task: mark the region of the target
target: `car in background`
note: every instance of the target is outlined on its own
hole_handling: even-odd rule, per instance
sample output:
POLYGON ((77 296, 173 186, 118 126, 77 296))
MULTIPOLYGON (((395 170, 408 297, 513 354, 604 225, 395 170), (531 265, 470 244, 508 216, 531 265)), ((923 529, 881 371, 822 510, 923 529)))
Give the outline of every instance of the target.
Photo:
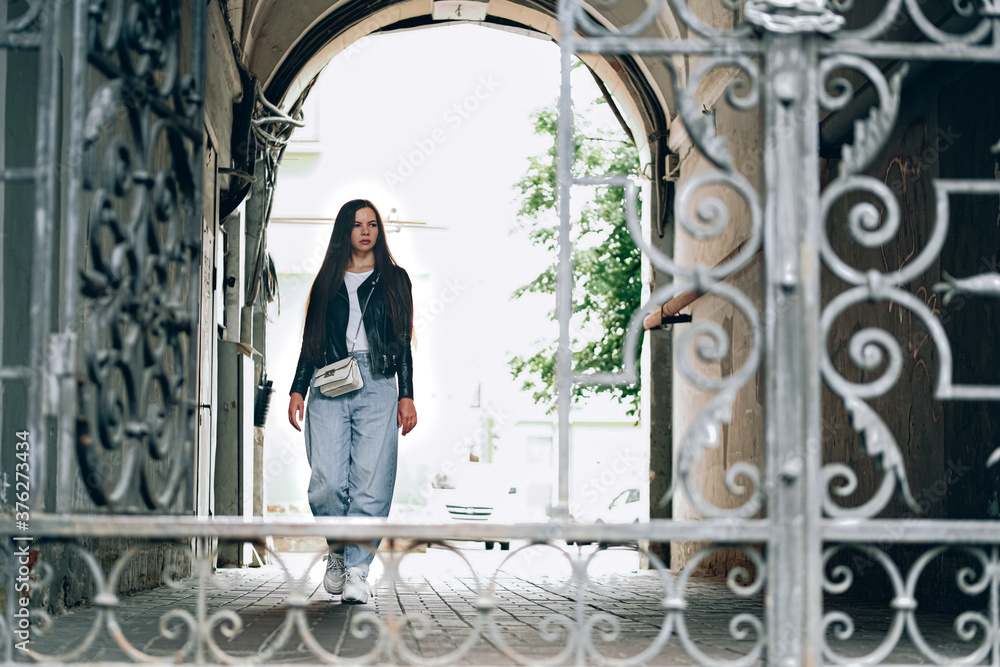
POLYGON ((601 521, 605 523, 637 523, 645 517, 648 517, 648 487, 633 487, 621 491, 611 500, 606 509, 601 511, 596 521, 601 521))
MULTIPOLYGON (((598 507, 593 518, 593 523, 623 524, 628 523, 636 523, 647 520, 649 515, 648 486, 637 486, 624 489, 615 494, 607 505, 598 507)), ((572 541, 575 545, 592 544, 594 542, 579 541, 572 541)), ((606 548, 608 543, 601 542, 598 547, 606 548)))
MULTIPOLYGON (((525 494, 519 492, 512 473, 499 465, 486 463, 469 463, 460 466, 449 474, 440 473, 434 477, 427 503, 426 516, 433 522, 477 522, 514 523, 540 519, 531 516, 525 501, 525 494)), ((509 541, 495 541, 485 540, 485 547, 489 550, 497 543, 503 551, 510 548, 509 541)))

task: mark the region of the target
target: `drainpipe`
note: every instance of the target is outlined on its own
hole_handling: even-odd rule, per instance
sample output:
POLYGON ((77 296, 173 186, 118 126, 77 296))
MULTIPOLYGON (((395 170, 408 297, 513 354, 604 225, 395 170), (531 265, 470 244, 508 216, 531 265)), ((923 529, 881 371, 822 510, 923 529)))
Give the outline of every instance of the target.
MULTIPOLYGON (((644 320, 643 325, 646 330, 656 329, 666 323, 677 322, 680 311, 689 306, 703 295, 692 290, 681 294, 662 305, 659 310, 649 314, 644 320)), ((718 262, 715 266, 719 266, 737 256, 746 247, 747 239, 742 242, 733 250, 718 262)), ((761 254, 759 248, 756 254, 761 254)))

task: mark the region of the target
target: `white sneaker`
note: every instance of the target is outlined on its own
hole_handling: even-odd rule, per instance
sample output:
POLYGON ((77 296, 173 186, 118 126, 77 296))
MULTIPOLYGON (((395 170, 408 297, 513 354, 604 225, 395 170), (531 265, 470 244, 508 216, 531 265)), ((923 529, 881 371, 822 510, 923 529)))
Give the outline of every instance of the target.
POLYGON ((343 554, 334 552, 332 547, 326 557, 326 571, 323 581, 324 587, 327 592, 332 595, 339 595, 343 593, 345 586, 345 572, 343 554))
POLYGON ((367 581, 366 576, 359 567, 353 567, 347 570, 346 577, 346 582, 341 602, 348 604, 366 604, 373 595, 373 590, 367 581))

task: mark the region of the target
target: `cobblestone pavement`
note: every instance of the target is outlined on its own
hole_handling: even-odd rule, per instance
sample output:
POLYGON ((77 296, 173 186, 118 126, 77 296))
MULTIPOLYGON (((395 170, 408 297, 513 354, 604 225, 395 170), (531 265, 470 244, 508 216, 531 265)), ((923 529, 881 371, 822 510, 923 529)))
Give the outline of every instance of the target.
MULTIPOLYGON (((473 645, 454 662, 474 665, 513 664, 511 650, 530 663, 554 656, 567 645, 567 629, 579 611, 589 618, 602 611, 617 624, 618 632, 608 634, 610 623, 597 623, 591 634, 595 648, 611 659, 634 656, 653 644, 664 623, 663 585, 656 571, 639 570, 635 553, 613 549, 598 555, 587 572, 591 577, 585 606, 577 611, 568 562, 552 548, 542 557, 516 559, 497 571, 506 552, 484 552, 481 545, 472 545, 460 555, 439 548, 409 555, 401 562, 399 583, 393 587, 385 577, 378 583, 373 604, 345 606, 322 590, 323 563, 314 555, 282 554, 291 576, 302 578, 309 597, 305 610, 306 623, 318 649, 345 658, 362 656, 375 647, 385 622, 398 628, 402 645, 396 655, 410 651, 426 659, 459 650, 467 640, 473 645), (478 633, 477 593, 492 577, 495 589, 491 629, 478 633), (405 615, 408 623, 390 620, 405 615)), ((289 586, 283 569, 274 564, 259 568, 218 570, 213 585, 206 591, 207 611, 217 646, 240 662, 276 647, 268 662, 320 662, 297 629, 282 637, 289 586), (242 629, 232 633, 235 614, 242 620, 242 629)), ((661 651, 644 663, 686 665, 711 660, 732 661, 749 654, 758 638, 749 623, 739 626, 748 631, 745 640, 735 639, 730 626, 741 613, 764 619, 763 594, 739 598, 722 582, 691 579, 686 593, 685 630, 702 656, 691 656, 680 644, 677 628, 661 651)), ((172 588, 166 586, 121 600, 116 616, 123 636, 136 649, 155 656, 169 656, 182 648, 189 637, 182 614, 196 614, 198 587, 189 579, 172 588), (165 618, 176 631, 162 630, 165 618)), ((44 654, 60 653, 79 647, 97 619, 98 611, 90 607, 58 617, 44 635, 34 628, 30 648, 44 654)), ((847 656, 860 656, 875 650, 887 634, 891 619, 889 609, 861 604, 839 606, 853 617, 856 629, 852 641, 835 644, 847 656)), ((981 633, 971 644, 960 640, 953 630, 954 616, 922 614, 919 622, 931 646, 956 657, 982 641, 981 633)), ((133 661, 103 628, 95 641, 73 661, 133 661)), ((905 638, 886 661, 893 663, 927 663, 905 638)), ((574 664, 579 659, 571 654, 564 662, 574 664)), ((372 580, 381 573, 375 563, 372 580)), ((217 661, 206 648, 208 662, 217 661)))

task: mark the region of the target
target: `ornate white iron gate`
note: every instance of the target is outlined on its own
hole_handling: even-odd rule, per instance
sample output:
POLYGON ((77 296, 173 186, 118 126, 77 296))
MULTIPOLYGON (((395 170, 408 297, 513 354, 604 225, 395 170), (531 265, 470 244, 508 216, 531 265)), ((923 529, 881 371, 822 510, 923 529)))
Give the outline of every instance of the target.
MULTIPOLYGON (((105 629, 134 661, 162 660, 129 643, 116 618, 121 571, 142 548, 133 546, 106 573, 95 556, 94 538, 137 538, 185 549, 197 589, 194 610, 174 610, 167 616, 187 626, 189 639, 171 660, 244 662, 217 644, 215 630, 224 624, 239 632, 238 614, 209 608, 204 592, 211 584, 210 539, 316 535, 358 542, 388 536, 432 543, 450 539, 529 540, 528 551, 564 540, 709 542, 676 579, 650 554, 663 582, 661 630, 644 650, 623 662, 647 663, 667 644, 679 645, 700 664, 883 662, 903 640, 932 662, 955 662, 926 642, 916 618, 916 586, 930 563, 948 549, 962 551, 973 564, 957 571, 957 594, 986 597, 984 610, 970 609, 956 620, 956 633, 969 646, 963 661, 1000 663, 1000 521, 876 518, 898 494, 912 504, 902 456, 894 435, 867 401, 886 393, 899 379, 903 353, 890 332, 866 327, 851 338, 848 352, 857 368, 877 373, 874 381, 854 382, 835 369, 827 340, 835 319, 856 304, 891 301, 924 323, 939 356, 934 395, 941 400, 997 400, 1000 387, 954 384, 950 343, 938 317, 904 287, 936 261, 950 227, 950 194, 1000 196, 997 180, 936 180, 936 218, 928 244, 898 271, 857 270, 835 253, 825 226, 838 199, 861 192, 879 202, 852 205, 847 220, 828 220, 868 249, 886 243, 901 225, 898 200, 883 182, 862 173, 894 131, 905 64, 889 74, 888 62, 957 61, 1000 62, 1000 4, 995 0, 943 1, 970 28, 955 32, 933 25, 919 0, 887 0, 869 25, 847 29, 843 19, 853 0, 718 0, 742 20, 732 31, 714 29, 684 0, 653 0, 633 23, 611 33, 593 20, 582 0, 558 0, 563 75, 559 131, 559 500, 552 523, 541 525, 410 526, 328 520, 302 525, 189 516, 193 461, 197 398, 195 383, 200 261, 205 4, 144 1, 73 2, 68 180, 59 181, 56 49, 64 46, 62 0, 37 0, 19 17, 0 25, 0 47, 40 52, 35 165, 2 170, 3 183, 32 182, 35 194, 30 364, 0 367, 0 380, 29 382, 23 431, 5 416, 1 460, 15 494, 0 516, 6 606, 0 621, 4 665, 23 659, 74 660, 105 629), (706 518, 696 521, 655 520, 643 525, 577 525, 569 522, 569 411, 572 384, 633 382, 642 311, 633 317, 622 375, 586 376, 574 372, 570 347, 572 189, 597 184, 622 186, 631 234, 655 267, 673 278, 649 297, 651 308, 685 292, 713 295, 734 305, 754 333, 745 363, 730 376, 708 377, 683 353, 694 346, 703 361, 719 360, 730 341, 718 325, 697 321, 676 341, 679 376, 712 396, 680 440, 673 491, 706 518), (685 266, 644 240, 637 213, 638 184, 619 177, 584 179, 574 177, 570 69, 577 54, 657 55, 675 75, 677 112, 694 145, 714 167, 684 180, 676 198, 676 220, 683 234, 710 240, 726 229, 727 213, 720 199, 695 197, 706 186, 729 189, 746 204, 749 239, 723 264, 685 266), (723 546, 742 550, 749 568, 732 571, 728 584, 735 597, 766 596, 763 614, 735 614, 728 623, 734 646, 746 647, 739 659, 715 661, 694 644, 687 628, 688 578, 704 555, 723 546), (63 656, 43 656, 23 643, 55 571, 43 561, 76 552, 94 582, 92 601, 100 613, 84 645, 63 656), (745 492, 742 505, 723 509, 701 494, 694 464, 706 448, 717 447, 736 395, 762 369, 766 402, 763 465, 735 464, 724 473, 728 489, 745 492), (828 640, 849 640, 855 627, 848 613, 825 609, 824 595, 845 592, 856 575, 841 556, 857 551, 882 570, 891 592, 886 636, 868 656, 845 658, 828 640), (746 180, 695 94, 706 76, 720 66, 740 72, 725 96, 735 109, 760 109, 764 145, 762 190, 746 180), (836 502, 859 482, 849 465, 823 462, 822 382, 841 400, 868 454, 879 457, 885 474, 873 498, 851 509, 836 502), (870 81, 877 105, 855 128, 854 143, 844 147, 839 175, 823 190, 818 169, 820 114, 844 108, 854 95, 850 84, 830 75, 849 69, 870 81), (760 306, 728 280, 749 264, 762 252, 766 288, 760 306), (684 25, 684 39, 645 38, 646 31, 668 10, 684 25), (823 265, 849 286, 823 306, 819 284, 823 265), (63 235, 62 288, 56 290, 49 271, 56 228, 63 235), (35 596, 26 596, 30 550, 42 548, 35 596), (67 500, 74 485, 82 485, 95 507, 82 513, 67 500), (894 561, 886 546, 916 544, 912 564, 894 561), (916 29, 912 41, 886 38, 905 19, 916 29), (67 186, 66 214, 61 218, 55 203, 62 184, 67 186), (59 323, 50 321, 51 294, 59 294, 59 323), (686 81, 674 57, 696 62, 686 81), (89 255, 76 257, 85 238, 89 255)), ((488 637, 513 660, 532 663, 508 642, 490 614, 497 604, 492 583, 482 582, 476 592, 476 622, 452 653, 431 657, 412 653, 400 636, 407 619, 361 617, 379 636, 360 660, 440 663, 466 660, 478 637, 488 637)), ((588 555, 572 559, 576 616, 551 622, 567 628, 552 662, 611 662, 601 642, 616 640, 617 620, 586 609, 588 555)), ((299 635, 318 662, 347 662, 320 645, 305 618, 306 582, 289 576, 285 618, 275 639, 266 641, 250 660, 266 663, 280 646, 299 635)), ((1000 296, 1000 274, 985 274, 941 285, 945 295, 1000 296)), ((395 586, 404 549, 385 554, 387 587, 395 586)))

